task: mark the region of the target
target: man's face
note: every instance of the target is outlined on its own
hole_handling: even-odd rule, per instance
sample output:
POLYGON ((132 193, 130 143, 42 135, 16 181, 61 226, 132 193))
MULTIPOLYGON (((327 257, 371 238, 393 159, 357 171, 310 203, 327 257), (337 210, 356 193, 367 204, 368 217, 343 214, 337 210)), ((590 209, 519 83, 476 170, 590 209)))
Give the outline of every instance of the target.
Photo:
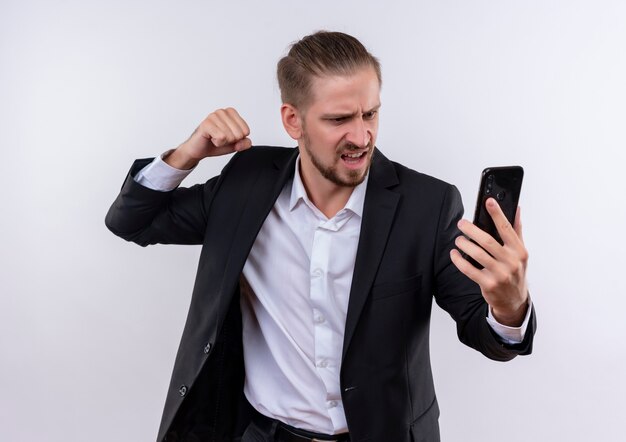
POLYGON ((299 142, 301 149, 301 166, 303 175, 319 174, 337 186, 354 187, 363 181, 369 168, 375 144, 378 126, 378 112, 380 105, 380 87, 378 78, 373 68, 366 67, 348 76, 334 76, 314 77, 311 89, 312 99, 302 118, 302 136, 299 142))

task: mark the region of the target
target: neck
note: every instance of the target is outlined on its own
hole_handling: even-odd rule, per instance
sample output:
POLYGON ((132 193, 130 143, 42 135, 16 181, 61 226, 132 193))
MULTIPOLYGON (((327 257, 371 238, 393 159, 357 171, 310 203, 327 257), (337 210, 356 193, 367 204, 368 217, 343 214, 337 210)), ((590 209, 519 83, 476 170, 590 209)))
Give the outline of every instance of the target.
POLYGON ((303 168, 301 163, 299 169, 300 175, 309 200, 329 219, 335 216, 339 211, 345 207, 355 187, 340 186, 325 178, 320 174, 315 172, 311 173, 303 168))

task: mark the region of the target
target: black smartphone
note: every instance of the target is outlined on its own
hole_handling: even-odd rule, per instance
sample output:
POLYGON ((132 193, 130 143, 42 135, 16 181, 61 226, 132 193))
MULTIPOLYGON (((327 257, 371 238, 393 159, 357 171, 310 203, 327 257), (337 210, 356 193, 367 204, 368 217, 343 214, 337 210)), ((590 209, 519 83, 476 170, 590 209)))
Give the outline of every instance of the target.
MULTIPOLYGON (((501 244, 504 244, 491 217, 487 211, 485 204, 488 198, 493 197, 498 203, 507 219, 513 224, 518 206, 524 172, 522 166, 508 166, 504 167, 490 167, 483 170, 477 199, 474 217, 474 224, 491 235, 501 244)), ((476 268, 482 268, 482 266, 471 258, 467 256, 466 257, 476 268)))

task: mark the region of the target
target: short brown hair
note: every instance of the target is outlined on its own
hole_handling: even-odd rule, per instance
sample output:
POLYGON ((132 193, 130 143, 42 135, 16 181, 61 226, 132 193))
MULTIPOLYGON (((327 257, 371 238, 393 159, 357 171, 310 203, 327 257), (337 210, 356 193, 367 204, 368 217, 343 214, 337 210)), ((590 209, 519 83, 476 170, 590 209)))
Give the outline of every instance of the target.
POLYGON ((381 70, 379 61, 355 38, 347 34, 339 32, 319 31, 292 44, 287 55, 278 62, 277 75, 282 101, 302 110, 309 102, 311 97, 310 90, 312 77, 327 75, 349 75, 361 68, 369 66, 375 69, 380 85, 382 82, 381 70))

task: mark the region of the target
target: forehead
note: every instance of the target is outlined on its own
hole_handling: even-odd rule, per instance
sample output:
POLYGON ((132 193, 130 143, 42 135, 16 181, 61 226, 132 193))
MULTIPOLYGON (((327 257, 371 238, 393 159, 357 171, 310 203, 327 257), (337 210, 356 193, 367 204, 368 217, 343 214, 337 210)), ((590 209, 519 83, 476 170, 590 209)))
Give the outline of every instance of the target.
POLYGON ((353 111, 357 109, 370 109, 377 106, 380 101, 380 84, 374 68, 370 67, 366 67, 347 75, 331 75, 317 76, 312 79, 311 86, 311 100, 309 106, 309 110, 318 109, 337 111, 353 111))

